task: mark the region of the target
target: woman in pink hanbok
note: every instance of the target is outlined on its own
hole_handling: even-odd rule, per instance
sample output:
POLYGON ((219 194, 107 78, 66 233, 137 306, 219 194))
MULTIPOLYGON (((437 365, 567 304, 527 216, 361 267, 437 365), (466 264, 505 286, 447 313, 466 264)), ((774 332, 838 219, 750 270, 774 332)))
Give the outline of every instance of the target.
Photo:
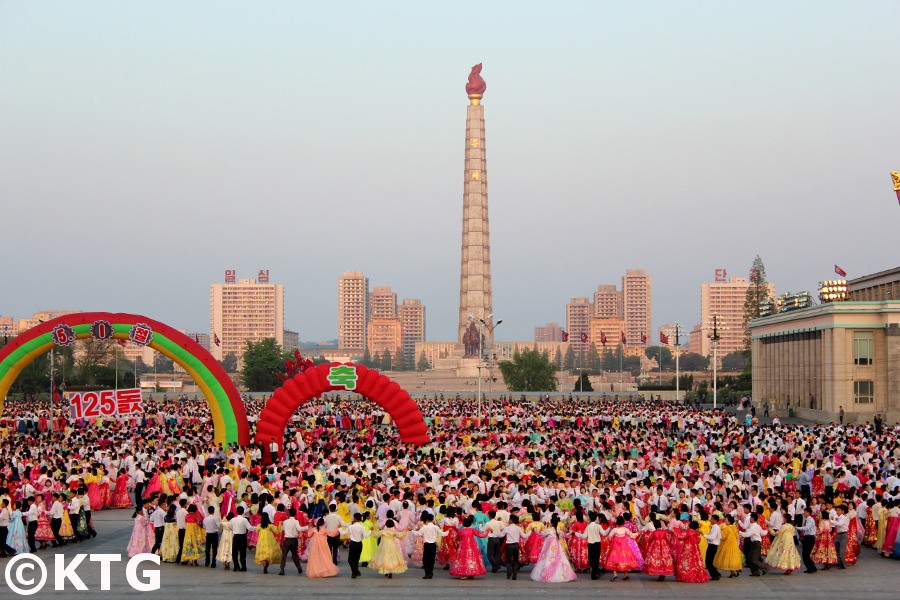
POLYGON ((132 500, 129 494, 128 487, 129 476, 124 469, 121 469, 119 475, 116 480, 114 492, 110 504, 111 508, 128 508, 132 506, 132 500))
POLYGON ((474 519, 471 515, 465 517, 463 521, 463 528, 458 533, 459 545, 450 565, 450 575, 468 579, 487 573, 480 550, 474 538, 477 537, 484 538, 488 537, 488 533, 477 530, 473 527, 474 519))
POLYGON ((557 527, 559 520, 558 514, 554 514, 551 519, 550 527, 536 533, 544 539, 543 547, 538 560, 530 573, 530 578, 535 581, 546 583, 562 583, 576 580, 577 576, 570 564, 559 535, 557 527))

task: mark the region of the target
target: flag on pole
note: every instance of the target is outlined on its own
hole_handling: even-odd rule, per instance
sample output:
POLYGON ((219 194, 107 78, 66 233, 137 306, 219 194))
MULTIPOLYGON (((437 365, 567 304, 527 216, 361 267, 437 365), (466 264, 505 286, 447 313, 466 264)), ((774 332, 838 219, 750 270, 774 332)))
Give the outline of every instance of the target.
POLYGON ((847 273, 837 265, 835 263, 834 270, 835 268, 835 273, 842 277, 846 277, 847 273))
POLYGON ((669 336, 665 335, 661 331, 659 335, 660 339, 660 343, 668 345, 669 343, 669 336))
POLYGON ((562 336, 562 340, 563 342, 567 342, 569 337, 569 335, 566 331, 562 330, 561 332, 562 336))
POLYGON ((60 396, 57 388, 55 382, 51 382, 52 392, 53 401, 56 402, 61 402, 61 398, 60 396))
POLYGON ((601 331, 600 334, 600 340, 602 345, 605 346, 607 342, 607 339, 604 332, 601 331))
POLYGON ((641 332, 640 336, 641 342, 642 344, 646 344, 647 340, 646 336, 644 332, 641 332))
POLYGON ((217 335, 218 334, 214 333, 214 344, 215 342, 216 346, 220 346, 220 340, 217 335))
POLYGON ((580 338, 582 342, 587 342, 588 340, 588 336, 583 332, 580 333, 580 338))
POLYGON ((623 330, 621 333, 621 340, 622 344, 627 344, 625 332, 623 330))

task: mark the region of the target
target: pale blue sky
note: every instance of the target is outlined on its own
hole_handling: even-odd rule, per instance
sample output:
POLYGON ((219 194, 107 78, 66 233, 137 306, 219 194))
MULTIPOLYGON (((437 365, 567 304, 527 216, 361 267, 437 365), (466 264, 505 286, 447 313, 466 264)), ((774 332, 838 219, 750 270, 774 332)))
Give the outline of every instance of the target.
POLYGON ((458 304, 466 78, 472 65, 483 61, 495 311, 500 340, 531 340, 535 326, 563 319, 569 297, 590 295, 601 282, 619 284, 626 268, 644 268, 652 275, 654 327, 677 319, 688 329, 699 322, 700 283, 711 281, 717 267, 743 277, 759 253, 778 292, 814 288, 839 263, 852 277, 898 265, 897 230, 900 214, 888 172, 900 169, 900 2, 887 2, 176 2, 0 2, 0 6, 0 282, 0 315, 20 318, 40 309, 69 308, 141 313, 187 330, 209 329, 209 284, 221 282, 227 267, 248 278, 264 267, 285 287, 285 325, 309 340, 337 337, 337 279, 344 270, 363 270, 372 282, 426 303, 429 340, 453 340, 458 304))

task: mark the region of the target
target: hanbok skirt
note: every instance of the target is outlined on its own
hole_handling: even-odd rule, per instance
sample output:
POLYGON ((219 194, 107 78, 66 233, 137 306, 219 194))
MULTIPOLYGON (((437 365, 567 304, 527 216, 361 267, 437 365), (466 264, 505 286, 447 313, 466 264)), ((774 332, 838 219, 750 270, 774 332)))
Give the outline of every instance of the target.
POLYGON ((562 583, 576 580, 577 576, 568 559, 558 538, 552 536, 545 539, 542 550, 530 574, 532 580, 545 583, 562 583))
POLYGON ((735 539, 722 540, 714 559, 713 564, 715 568, 730 571, 740 571, 743 567, 743 556, 735 539))
POLYGON ((664 576, 673 575, 675 571, 670 545, 663 539, 656 537, 648 542, 646 553, 644 555, 644 565, 643 572, 649 575, 664 576))
MULTIPOLYGON (((130 558, 143 553, 149 553, 153 546, 155 540, 152 525, 141 514, 134 519, 134 525, 133 532, 126 550, 130 558)), ((64 513, 63 524, 65 525, 67 521, 67 513, 64 513)), ((60 534, 65 538, 61 527, 60 534)), ((70 532, 72 531, 70 523, 68 527, 70 532)), ((71 534, 73 540, 75 534, 71 534)))
POLYGON ((476 544, 473 537, 469 536, 462 539, 451 566, 450 571, 450 576, 467 577, 473 577, 482 575, 487 572, 482 557, 481 553, 476 544))
POLYGON ((815 544, 812 551, 811 556, 814 563, 826 565, 834 565, 838 564, 834 540, 834 536, 833 532, 823 532, 815 537, 815 544))
POLYGON ((438 550, 437 562, 442 566, 446 566, 451 565, 457 553, 460 543, 459 536, 455 527, 446 527, 443 529, 449 533, 442 538, 440 549, 438 550))
POLYGON ((177 523, 171 522, 165 524, 163 537, 159 551, 162 562, 176 563, 179 547, 177 523))
POLYGON ((38 526, 35 535, 35 539, 41 541, 53 541, 55 540, 50 523, 49 519, 43 511, 38 517, 38 526))
POLYGON ((590 569, 590 565, 588 557, 587 539, 580 538, 574 535, 569 541, 569 556, 570 556, 575 570, 585 570, 590 569))
POLYGON ((392 574, 405 572, 408 568, 407 564, 394 538, 382 538, 381 541, 369 562, 368 568, 376 571, 381 574, 392 574))
POLYGON ((18 553, 24 553, 29 551, 26 529, 21 518, 10 519, 7 535, 6 543, 18 553))
POLYGON ((259 531, 254 561, 256 565, 261 565, 267 560, 269 564, 280 563, 282 557, 282 553, 281 549, 278 545, 271 527, 259 531))
POLYGON ((690 583, 701 583, 709 581, 710 577, 705 567, 698 543, 687 542, 683 544, 680 554, 675 562, 675 576, 678 581, 690 583))
POLYGON ((124 483, 122 484, 116 485, 110 504, 111 508, 129 508, 133 506, 132 499, 128 491, 127 487, 124 483))
POLYGON ((73 524, 68 511, 64 511, 61 522, 60 535, 65 542, 72 542, 77 540, 74 531, 73 524))
POLYGON ((887 520, 887 525, 886 527, 884 541, 881 548, 881 552, 886 553, 891 553, 894 549, 894 544, 897 538, 898 530, 900 527, 900 517, 889 517, 887 520))
POLYGON ((782 570, 791 571, 799 569, 802 565, 802 560, 795 543, 793 534, 789 535, 776 535, 775 539, 771 545, 765 562, 773 568, 782 570))
POLYGON ((224 564, 232 562, 233 548, 233 533, 229 526, 229 528, 223 528, 220 537, 216 560, 224 564))
MULTIPOLYGON (((198 560, 204 558, 205 554, 205 531, 196 523, 186 523, 185 536, 181 559, 182 563, 198 560)), ((280 555, 278 560, 280 561, 280 555)))
POLYGON ((610 546, 609 554, 604 565, 607 570, 627 572, 634 570, 638 570, 638 559, 635 555, 634 550, 628 542, 631 538, 621 536, 617 536, 612 539, 610 546))

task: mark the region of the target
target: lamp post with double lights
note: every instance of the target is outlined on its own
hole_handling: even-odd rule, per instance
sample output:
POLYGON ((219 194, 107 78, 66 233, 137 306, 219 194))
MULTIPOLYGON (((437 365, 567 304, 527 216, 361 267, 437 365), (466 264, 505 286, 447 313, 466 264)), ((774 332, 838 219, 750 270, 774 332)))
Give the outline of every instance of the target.
POLYGON ((713 381, 714 401, 713 405, 714 411, 717 407, 717 346, 718 342, 721 338, 719 332, 726 329, 722 319, 719 315, 714 315, 709 318, 708 328, 712 330, 708 336, 712 343, 713 355, 713 381))
POLYGON ((487 354, 488 366, 489 384, 488 407, 489 415, 492 415, 492 391, 493 375, 492 373, 493 361, 496 356, 493 352, 494 329, 502 323, 502 318, 492 325, 488 325, 483 318, 481 321, 484 327, 486 327, 490 333, 491 337, 491 346, 487 354))

